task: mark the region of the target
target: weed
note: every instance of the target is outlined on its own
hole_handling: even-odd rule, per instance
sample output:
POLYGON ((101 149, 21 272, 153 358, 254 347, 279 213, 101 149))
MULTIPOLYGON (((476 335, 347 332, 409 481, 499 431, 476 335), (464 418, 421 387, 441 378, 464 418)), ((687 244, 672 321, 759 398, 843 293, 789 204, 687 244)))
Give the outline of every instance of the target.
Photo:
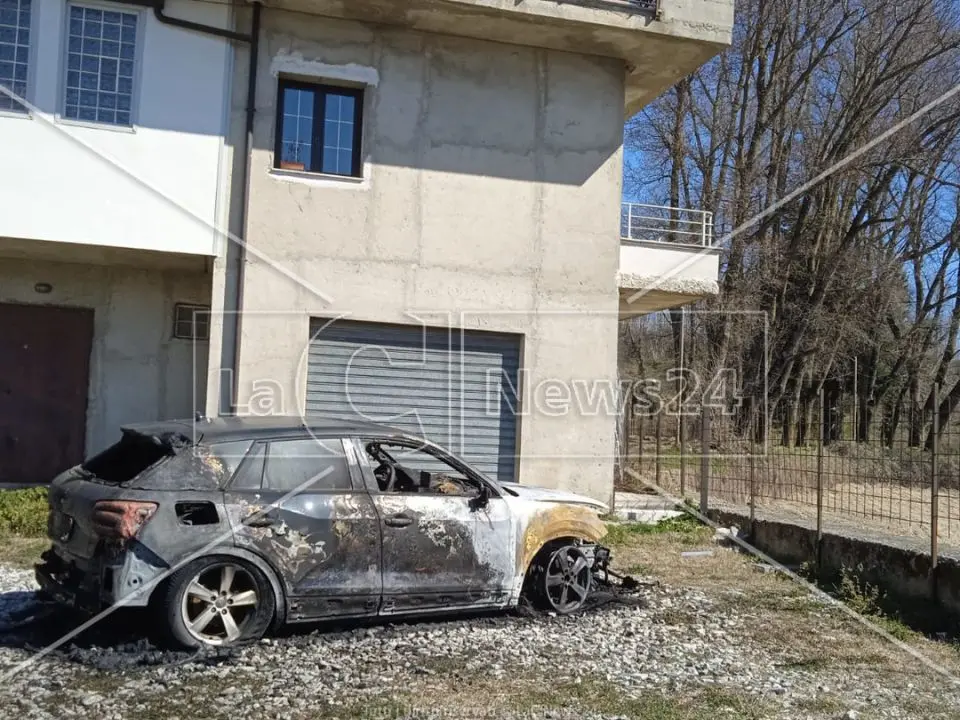
POLYGON ((879 588, 864 581, 854 572, 845 566, 841 571, 839 582, 836 586, 835 591, 836 596, 847 605, 850 609, 859 614, 869 616, 882 615, 881 604, 885 598, 879 588))
POLYGON ((879 588, 866 582, 855 572, 849 568, 845 567, 841 570, 840 579, 834 589, 833 594, 855 612, 869 618, 875 624, 897 639, 903 641, 918 637, 918 633, 906 625, 899 616, 890 613, 884 608, 889 608, 887 597, 879 588))
POLYGON ((36 487, 19 490, 0 490, 0 536, 11 535, 17 535, 25 537, 45 537, 48 511, 47 496, 47 491, 45 487, 36 487))

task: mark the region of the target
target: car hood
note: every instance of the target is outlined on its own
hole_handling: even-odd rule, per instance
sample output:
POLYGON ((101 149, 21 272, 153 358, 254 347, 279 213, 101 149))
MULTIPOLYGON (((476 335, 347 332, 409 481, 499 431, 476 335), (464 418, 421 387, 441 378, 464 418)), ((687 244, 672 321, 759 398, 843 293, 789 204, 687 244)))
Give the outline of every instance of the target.
POLYGON ((504 487, 521 499, 535 501, 585 505, 595 509, 603 515, 610 510, 606 504, 589 497, 565 491, 517 484, 518 483, 501 483, 504 487))

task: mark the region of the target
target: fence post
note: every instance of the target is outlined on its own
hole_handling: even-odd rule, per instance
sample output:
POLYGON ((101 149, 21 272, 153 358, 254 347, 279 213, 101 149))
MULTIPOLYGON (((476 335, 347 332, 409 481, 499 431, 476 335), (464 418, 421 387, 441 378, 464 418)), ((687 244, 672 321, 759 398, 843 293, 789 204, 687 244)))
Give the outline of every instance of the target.
POLYGON ((685 499, 686 462, 685 453, 685 438, 686 424, 685 426, 683 411, 681 405, 679 419, 679 470, 680 496, 681 500, 685 499))
POLYGON ((710 409, 703 405, 701 416, 701 452, 700 503, 700 511, 701 515, 706 516, 708 510, 709 500, 710 441, 711 436, 710 423, 710 409))
POLYGON ((661 435, 662 425, 662 410, 657 414, 657 418, 655 426, 656 430, 656 436, 655 453, 656 451, 655 481, 658 491, 662 487, 661 482, 661 473, 662 461, 661 457, 662 443, 661 435))
POLYGON ((818 577, 821 569, 822 551, 823 521, 823 461, 825 426, 824 391, 821 385, 818 396, 817 470, 816 481, 816 505, 817 509, 816 526, 816 557, 815 561, 818 577))
POLYGON ((936 602, 938 598, 938 554, 939 496, 938 455, 939 416, 939 387, 936 382, 932 389, 932 407, 933 413, 931 429, 931 538, 930 542, 931 554, 931 589, 932 599, 936 602))
POLYGON ((751 406, 748 432, 750 437, 749 451, 749 498, 750 520, 750 535, 752 541, 755 537, 755 517, 756 495, 755 461, 756 443, 756 407, 751 399, 751 406))
POLYGON ((638 440, 638 465, 640 476, 645 476, 644 457, 644 434, 645 430, 644 426, 645 415, 642 411, 638 418, 637 424, 638 440))

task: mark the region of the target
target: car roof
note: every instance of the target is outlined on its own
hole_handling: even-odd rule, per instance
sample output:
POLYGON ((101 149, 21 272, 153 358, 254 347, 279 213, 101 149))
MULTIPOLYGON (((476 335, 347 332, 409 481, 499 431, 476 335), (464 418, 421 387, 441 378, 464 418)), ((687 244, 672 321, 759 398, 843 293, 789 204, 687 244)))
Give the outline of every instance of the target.
POLYGON ((322 416, 278 416, 256 417, 230 416, 226 417, 172 420, 124 425, 122 429, 140 434, 156 436, 172 433, 180 434, 206 443, 236 440, 265 438, 284 435, 308 433, 314 435, 340 437, 371 434, 376 436, 416 438, 416 436, 394 427, 351 419, 322 416))

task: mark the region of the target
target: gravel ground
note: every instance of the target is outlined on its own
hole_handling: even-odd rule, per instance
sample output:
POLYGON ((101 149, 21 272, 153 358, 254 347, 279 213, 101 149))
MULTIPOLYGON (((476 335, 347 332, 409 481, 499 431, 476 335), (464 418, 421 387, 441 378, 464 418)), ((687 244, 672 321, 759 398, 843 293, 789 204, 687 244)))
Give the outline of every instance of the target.
MULTIPOLYGON (((505 615, 383 626, 302 629, 232 652, 201 656, 158 652, 136 636, 145 617, 131 614, 43 659, 0 686, 0 717, 29 719, 95 716, 99 718, 422 717, 469 717, 884 718, 932 717, 921 709, 913 682, 892 683, 885 676, 787 661, 778 653, 749 641, 748 624, 755 621, 726 594, 721 598, 693 588, 671 588, 652 583, 630 602, 613 603, 579 617, 505 615)), ((19 634, 0 633, 0 676, 63 628, 45 621, 19 634)), ((0 567, 0 628, 33 603, 31 572, 0 567)), ((948 717, 960 717, 960 693, 943 683, 935 691, 935 705, 948 717)), ((811 615, 835 611, 811 601, 811 615)))

